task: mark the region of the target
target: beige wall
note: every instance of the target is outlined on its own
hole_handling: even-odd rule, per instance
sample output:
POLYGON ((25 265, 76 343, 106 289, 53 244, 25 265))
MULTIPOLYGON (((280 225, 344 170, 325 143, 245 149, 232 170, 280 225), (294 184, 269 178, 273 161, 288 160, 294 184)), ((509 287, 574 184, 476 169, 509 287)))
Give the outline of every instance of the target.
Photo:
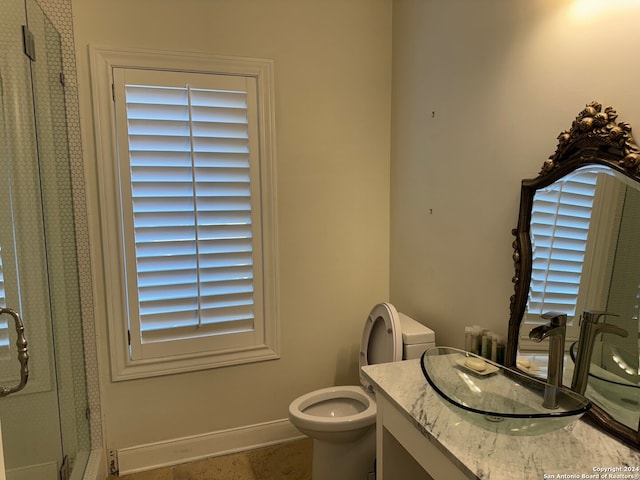
POLYGON ((119 448, 285 418, 289 402, 302 393, 332 384, 357 383, 357 353, 363 322, 374 303, 389 300, 389 174, 391 67, 391 0, 135 0, 73 0, 73 10, 92 237, 102 404, 107 448, 119 448), (101 274, 90 84, 87 47, 90 43, 108 46, 162 49, 269 58, 275 59, 281 346, 281 360, 142 380, 112 383, 109 376, 108 345, 101 274))
POLYGON ((616 109, 620 119, 640 128, 640 95, 638 86, 640 34, 640 2, 632 0, 481 0, 393 0, 393 63, 391 189, 391 299, 400 310, 426 322, 436 331, 438 344, 463 347, 464 325, 479 324, 506 334, 513 274, 511 229, 516 226, 521 178, 536 177, 544 160, 555 151, 557 135, 568 127, 585 104, 595 99, 616 109))
MULTIPOLYGON (((637 91, 640 3, 633 0, 392 0, 379 0, 73 0, 91 228, 95 235, 98 226, 87 50, 87 44, 192 51, 275 59, 282 358, 272 362, 120 383, 110 383, 100 264, 94 256, 102 405, 107 447, 118 448, 284 418, 289 401, 304 392, 334 383, 357 383, 356 354, 363 320, 373 303, 391 298, 399 309, 432 326, 441 345, 462 346, 464 325, 475 323, 506 333, 513 274, 511 229, 516 225, 520 180, 537 174, 542 163, 555 149, 557 136, 588 101, 597 100, 618 110, 621 120, 640 126, 640 96, 637 91), (389 134, 391 129, 391 203, 389 195, 389 134)), ((99 252, 99 242, 94 238, 94 253, 99 252)))

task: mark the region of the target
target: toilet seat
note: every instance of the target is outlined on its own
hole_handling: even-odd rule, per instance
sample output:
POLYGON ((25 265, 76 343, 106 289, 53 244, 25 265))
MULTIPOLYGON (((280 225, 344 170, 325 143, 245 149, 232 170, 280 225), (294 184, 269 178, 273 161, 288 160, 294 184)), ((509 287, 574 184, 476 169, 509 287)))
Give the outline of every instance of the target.
POLYGON ((371 425, 375 422, 376 408, 375 400, 359 386, 339 386, 330 387, 314 391, 299 397, 291 403, 289 408, 290 418, 294 418, 296 426, 302 430, 312 430, 316 432, 334 432, 344 430, 353 430, 371 425), (341 415, 309 413, 309 409, 326 402, 337 401, 344 399, 359 403, 358 413, 345 413, 341 415))
MULTIPOLYGON (((381 303, 374 306, 366 321, 363 331, 359 360, 359 367, 381 363, 393 362, 402 360, 403 351, 402 338, 402 334, 399 315, 394 306, 388 303, 381 303)), ((368 390, 372 389, 370 384, 364 377, 360 370, 360 379, 363 386, 368 390)))

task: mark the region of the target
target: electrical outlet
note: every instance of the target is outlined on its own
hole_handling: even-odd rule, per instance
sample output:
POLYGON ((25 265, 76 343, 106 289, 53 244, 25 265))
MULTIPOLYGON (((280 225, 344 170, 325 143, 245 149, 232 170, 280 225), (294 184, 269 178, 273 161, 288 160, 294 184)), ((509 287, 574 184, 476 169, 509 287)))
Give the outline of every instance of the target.
POLYGON ((111 449, 109 450, 108 451, 108 464, 109 474, 112 475, 118 475, 119 473, 118 461, 117 450, 111 449))

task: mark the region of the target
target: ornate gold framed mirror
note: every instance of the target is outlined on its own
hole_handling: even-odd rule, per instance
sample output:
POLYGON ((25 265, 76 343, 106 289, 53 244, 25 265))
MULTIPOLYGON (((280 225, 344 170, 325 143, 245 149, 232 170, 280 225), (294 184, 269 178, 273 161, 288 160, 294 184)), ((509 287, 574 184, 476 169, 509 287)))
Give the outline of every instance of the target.
POLYGON ((522 181, 518 223, 514 231, 514 293, 511 298, 507 348, 505 362, 507 366, 522 369, 542 359, 540 373, 544 377, 544 358, 548 351, 547 341, 536 345, 528 340, 528 330, 544 322, 541 317, 546 311, 560 311, 568 316, 564 385, 570 386, 573 368, 570 353, 575 350, 581 315, 585 310, 609 311, 606 321, 627 332, 625 337, 602 333, 596 340, 585 394, 594 404, 588 415, 596 424, 625 442, 640 448, 640 381, 638 339, 640 310, 640 150, 633 139, 630 124, 619 122, 616 110, 592 101, 577 116, 569 130, 560 133, 556 150, 543 165, 537 177, 522 181), (525 358, 527 362, 519 363, 517 358, 525 358))

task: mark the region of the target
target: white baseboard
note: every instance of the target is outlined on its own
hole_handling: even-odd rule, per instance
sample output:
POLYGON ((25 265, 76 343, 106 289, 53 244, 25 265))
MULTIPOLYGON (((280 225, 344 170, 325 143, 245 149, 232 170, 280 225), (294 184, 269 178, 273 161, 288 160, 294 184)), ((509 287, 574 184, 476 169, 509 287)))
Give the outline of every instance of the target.
POLYGON ((129 474, 193 461, 202 459, 271 445, 305 437, 286 419, 225 430, 149 444, 125 448, 117 450, 118 463, 120 475, 129 474))

